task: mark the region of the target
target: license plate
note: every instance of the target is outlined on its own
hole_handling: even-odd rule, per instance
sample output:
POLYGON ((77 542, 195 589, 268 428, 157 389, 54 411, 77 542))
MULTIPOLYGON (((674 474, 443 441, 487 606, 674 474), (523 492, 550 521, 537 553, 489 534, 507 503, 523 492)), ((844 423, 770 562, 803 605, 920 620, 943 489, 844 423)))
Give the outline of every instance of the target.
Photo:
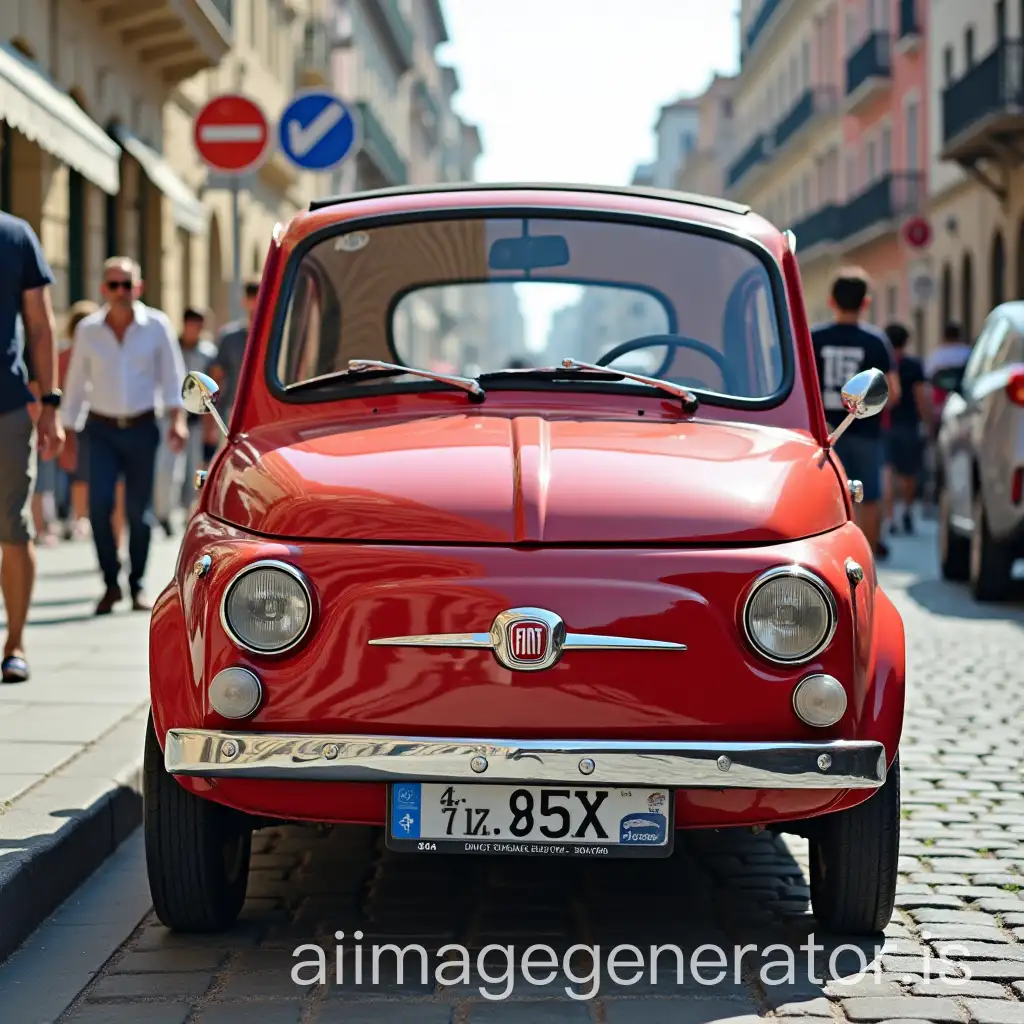
POLYGON ((671 854, 674 841, 672 797, 668 789, 546 787, 478 784, 401 783, 389 786, 387 844, 390 849, 406 852, 570 856, 639 857, 666 857, 671 854))

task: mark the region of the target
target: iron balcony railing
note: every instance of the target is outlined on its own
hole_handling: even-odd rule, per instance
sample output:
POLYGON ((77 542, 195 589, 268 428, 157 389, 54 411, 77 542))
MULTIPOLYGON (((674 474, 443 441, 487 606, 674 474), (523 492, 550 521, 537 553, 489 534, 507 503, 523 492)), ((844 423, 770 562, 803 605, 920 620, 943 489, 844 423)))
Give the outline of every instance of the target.
POLYGON ((899 7, 899 38, 901 39, 920 34, 921 31, 917 8, 918 0, 900 0, 899 7))
POLYGON ((946 145, 981 119, 1000 112, 1024 111, 1024 44, 1019 40, 1004 40, 982 60, 944 90, 942 98, 943 124, 943 140, 946 145))
POLYGON ((768 153, 765 133, 759 133, 753 140, 736 161, 729 166, 726 179, 729 187, 735 186, 746 176, 753 167, 767 159, 768 153))
POLYGON ((830 203, 813 212, 792 226, 797 242, 797 253, 800 254, 804 251, 822 243, 834 242, 840 237, 841 227, 842 207, 834 203, 830 203))
POLYGON ((781 6, 782 0, 762 0, 761 5, 754 19, 748 27, 746 35, 746 47, 748 51, 753 48, 758 39, 769 23, 777 10, 781 6))
POLYGON ((848 96, 854 93, 864 82, 876 77, 887 78, 891 76, 891 41, 889 32, 873 32, 847 59, 847 85, 846 92, 848 96))
POLYGON ((834 112, 837 108, 837 99, 835 90, 829 87, 813 87, 806 90, 794 106, 777 124, 774 131, 774 144, 777 149, 783 146, 802 128, 816 117, 834 112))
POLYGON ((846 203, 842 210, 839 240, 847 239, 867 229, 920 211, 926 198, 924 176, 922 172, 897 172, 884 175, 846 203))

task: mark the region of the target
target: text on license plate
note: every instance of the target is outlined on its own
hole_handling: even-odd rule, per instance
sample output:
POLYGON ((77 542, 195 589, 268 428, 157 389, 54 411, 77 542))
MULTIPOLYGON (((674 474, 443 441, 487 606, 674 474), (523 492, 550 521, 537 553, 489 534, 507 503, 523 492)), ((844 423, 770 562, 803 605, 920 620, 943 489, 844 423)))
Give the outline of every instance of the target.
POLYGON ((599 844, 610 846, 666 846, 669 841, 669 790, 622 788, 545 787, 475 784, 404 783, 392 785, 390 835, 396 840, 479 841, 483 842, 599 844))

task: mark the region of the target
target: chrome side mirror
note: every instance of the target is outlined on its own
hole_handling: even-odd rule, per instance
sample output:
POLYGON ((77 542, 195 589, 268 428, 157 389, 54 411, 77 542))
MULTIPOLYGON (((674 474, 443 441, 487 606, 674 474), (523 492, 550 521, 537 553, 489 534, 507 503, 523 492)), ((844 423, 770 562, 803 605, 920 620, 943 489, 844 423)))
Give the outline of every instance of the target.
POLYGON ((209 376, 197 371, 191 371, 186 376, 183 383, 181 393, 182 401, 186 411, 195 415, 212 414, 224 437, 228 437, 228 429, 215 405, 219 394, 219 385, 209 376))
POLYGON ((876 367, 858 373, 847 382, 841 393, 841 401, 848 415, 829 436, 828 444, 833 445, 855 419, 866 419, 880 414, 885 408, 889 399, 889 387, 886 375, 876 367))

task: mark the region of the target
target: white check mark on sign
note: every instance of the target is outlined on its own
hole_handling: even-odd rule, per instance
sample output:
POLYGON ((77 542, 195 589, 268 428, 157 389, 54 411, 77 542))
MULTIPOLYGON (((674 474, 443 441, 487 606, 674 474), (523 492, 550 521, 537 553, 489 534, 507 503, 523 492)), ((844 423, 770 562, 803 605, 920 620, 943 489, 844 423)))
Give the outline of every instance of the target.
POLYGON ((289 144, 292 151, 298 156, 305 156, 339 123, 345 118, 346 112, 341 105, 334 103, 323 109, 306 127, 302 127, 298 122, 293 120, 288 123, 289 144))

